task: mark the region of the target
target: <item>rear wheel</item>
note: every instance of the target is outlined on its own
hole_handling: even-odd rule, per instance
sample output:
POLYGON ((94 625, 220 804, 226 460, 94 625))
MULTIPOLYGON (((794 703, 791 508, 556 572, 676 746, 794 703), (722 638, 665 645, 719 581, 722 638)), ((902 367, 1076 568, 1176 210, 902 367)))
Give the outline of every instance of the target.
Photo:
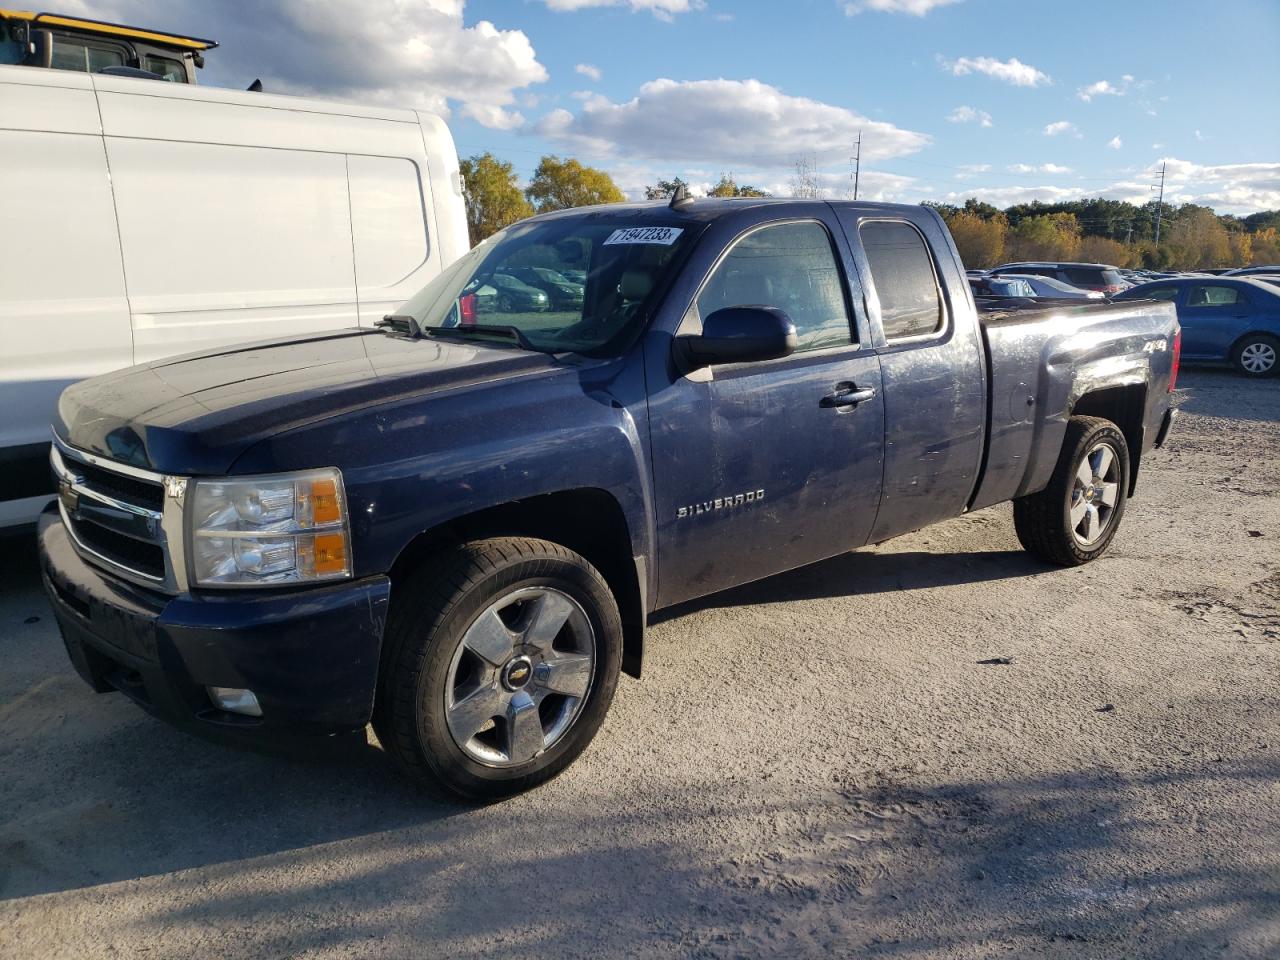
POLYGON ((1103 554, 1117 532, 1124 511, 1129 478, 1128 447, 1123 435, 1112 421, 1094 417, 1072 417, 1069 421, 1058 463, 1049 484, 1041 492, 1014 500, 1015 529, 1023 548, 1049 562, 1066 566, 1080 565, 1103 554))
POLYGON ((374 720, 375 730, 388 753, 413 777, 437 782, 470 798, 495 798, 528 789, 556 775, 584 750, 600 726, 612 700, 621 662, 622 632, 617 606, 603 578, 584 558, 556 544, 522 537, 474 541, 435 557, 408 576, 393 595, 374 720))
POLYGON ((1248 377, 1265 377, 1273 375, 1277 372, 1280 359, 1280 341, 1268 334, 1248 334, 1238 342, 1232 352, 1233 363, 1239 372, 1248 377))

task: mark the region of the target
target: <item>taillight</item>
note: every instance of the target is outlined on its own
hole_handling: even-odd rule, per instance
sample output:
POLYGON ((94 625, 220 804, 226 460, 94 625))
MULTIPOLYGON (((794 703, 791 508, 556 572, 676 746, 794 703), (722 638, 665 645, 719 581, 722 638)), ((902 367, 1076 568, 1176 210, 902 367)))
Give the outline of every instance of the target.
POLYGON ((459 298, 459 321, 460 325, 474 325, 476 321, 476 299, 475 294, 467 294, 459 298))
POLYGON ((1181 342, 1182 336, 1180 327, 1175 333, 1173 340, 1171 373, 1169 379, 1168 392, 1172 393, 1175 388, 1180 362, 1181 342))

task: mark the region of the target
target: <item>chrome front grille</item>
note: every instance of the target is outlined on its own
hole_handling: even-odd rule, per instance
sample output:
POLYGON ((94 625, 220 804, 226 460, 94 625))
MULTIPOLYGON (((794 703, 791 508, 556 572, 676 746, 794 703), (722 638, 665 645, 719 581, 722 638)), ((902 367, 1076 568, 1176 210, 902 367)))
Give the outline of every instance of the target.
POLYGON ((127 466, 71 447, 55 437, 50 461, 59 486, 59 512, 77 550, 85 560, 124 579, 165 593, 176 594, 185 591, 187 582, 183 544, 182 507, 187 480, 127 466))

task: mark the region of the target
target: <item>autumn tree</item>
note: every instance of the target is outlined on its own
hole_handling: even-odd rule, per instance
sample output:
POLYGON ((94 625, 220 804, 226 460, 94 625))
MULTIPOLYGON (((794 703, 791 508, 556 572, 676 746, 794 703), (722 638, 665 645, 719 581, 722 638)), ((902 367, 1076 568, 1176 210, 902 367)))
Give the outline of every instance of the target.
POLYGON ((688 188, 688 183, 681 178, 677 176, 669 180, 659 180, 656 185, 649 185, 644 188, 645 198, 649 200, 656 200, 667 199, 673 196, 680 187, 688 188))
POLYGON ((1054 213, 1029 217, 1022 220, 1010 229, 1007 240, 1009 258, 1015 260, 1071 261, 1077 258, 1081 242, 1080 225, 1075 215, 1071 213, 1054 213))
POLYGON ((771 196, 768 192, 750 185, 739 185, 733 175, 730 173, 721 175, 719 182, 709 190, 707 196, 712 197, 766 197, 771 196))
POLYGON ((603 171, 583 165, 576 159, 562 159, 551 154, 542 157, 524 193, 539 213, 555 210, 598 204, 622 202, 627 199, 608 174, 603 171))
POLYGON ((1227 230, 1211 208, 1186 203, 1177 212, 1169 226, 1162 243, 1167 242, 1174 262, 1186 268, 1228 266, 1231 261, 1231 247, 1227 230))
POLYGON ((1008 229, 1008 224, 1003 214, 997 212, 988 219, 970 209, 958 210, 951 208, 952 212, 944 212, 943 216, 955 242, 965 267, 986 268, 1002 263, 1008 229))
POLYGON ((464 185, 464 197, 470 242, 473 246, 510 224, 533 214, 533 209, 522 193, 518 183, 518 178, 511 163, 497 160, 489 151, 460 161, 460 169, 464 185))
POLYGON ((1084 261, 1122 267, 1132 266, 1138 262, 1135 250, 1118 241, 1102 236, 1085 236, 1081 240, 1077 256, 1084 261))

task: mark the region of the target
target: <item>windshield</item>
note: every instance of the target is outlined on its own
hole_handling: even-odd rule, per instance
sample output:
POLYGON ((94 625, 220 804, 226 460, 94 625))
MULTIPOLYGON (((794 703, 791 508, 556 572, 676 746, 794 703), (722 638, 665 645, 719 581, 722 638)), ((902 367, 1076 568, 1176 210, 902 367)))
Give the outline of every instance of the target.
POLYGON ((403 305, 399 312, 413 317, 422 328, 446 328, 487 327, 514 327, 535 349, 587 353, 612 353, 635 335, 668 277, 678 268, 700 229, 686 222, 680 225, 656 223, 620 213, 609 217, 595 214, 516 224, 479 244, 403 305))

